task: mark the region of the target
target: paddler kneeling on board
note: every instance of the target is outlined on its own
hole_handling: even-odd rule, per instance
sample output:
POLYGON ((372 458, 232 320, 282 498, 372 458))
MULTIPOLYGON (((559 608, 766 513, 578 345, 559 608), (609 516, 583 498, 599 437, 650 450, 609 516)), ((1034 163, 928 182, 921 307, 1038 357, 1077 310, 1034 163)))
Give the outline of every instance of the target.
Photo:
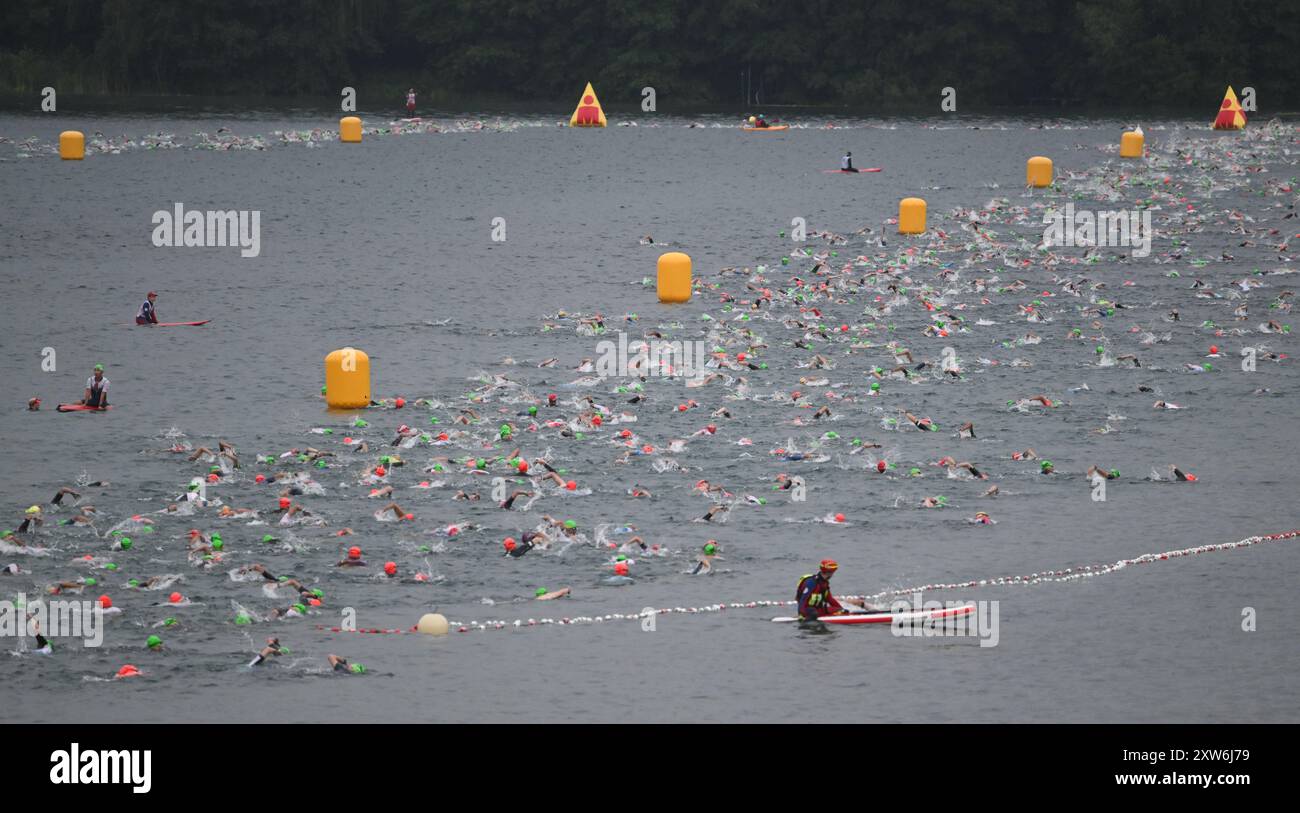
POLYGON ((135 321, 137 325, 155 325, 159 322, 155 309, 155 301, 158 295, 152 291, 147 294, 146 301, 142 304, 135 321))
POLYGON ((107 395, 110 381, 103 376, 104 368, 102 364, 96 364, 93 371, 93 375, 87 381, 83 398, 80 403, 86 406, 97 408, 104 408, 108 407, 107 395))
POLYGON ((860 171, 853 167, 852 162, 852 152, 848 150, 841 160, 841 171, 846 172, 857 172, 860 171))
MULTIPOLYGON (((823 616, 844 614, 848 612, 831 594, 829 581, 834 572, 838 570, 838 565, 835 561, 828 559, 820 562, 820 569, 817 574, 805 575, 800 581, 797 588, 798 617, 802 621, 815 620, 823 616)), ((867 610, 865 603, 845 599, 848 603, 867 610)))

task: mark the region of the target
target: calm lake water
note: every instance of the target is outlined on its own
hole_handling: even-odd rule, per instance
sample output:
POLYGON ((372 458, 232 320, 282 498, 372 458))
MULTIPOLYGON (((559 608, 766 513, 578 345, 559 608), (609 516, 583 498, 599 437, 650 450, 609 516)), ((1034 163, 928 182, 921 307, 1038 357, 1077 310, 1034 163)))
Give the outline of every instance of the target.
POLYGON ((1151 157, 1120 169, 1116 148, 1125 120, 808 120, 785 134, 744 135, 728 121, 635 117, 638 126, 569 131, 552 118, 436 117, 438 132, 368 133, 362 145, 285 143, 273 133, 334 125, 290 115, 77 118, 57 116, 0 115, 0 284, 9 304, 1 338, 0 503, 15 528, 25 508, 82 479, 112 482, 84 493, 100 513, 95 532, 52 525, 28 540, 47 556, 3 543, 0 559, 25 571, 0 577, 3 599, 90 574, 119 608, 99 649, 57 639, 54 657, 30 655, 31 643, 5 639, 3 721, 1298 721, 1300 658, 1292 601, 1300 573, 1300 541, 1279 542, 1150 563, 1080 580, 933 592, 926 599, 999 601, 997 646, 969 637, 898 638, 887 628, 839 628, 823 633, 770 622, 788 606, 659 615, 652 633, 635 620, 530 628, 527 621, 793 598, 796 581, 826 556, 838 559, 837 592, 868 593, 1093 565, 1300 528, 1294 468, 1297 428, 1295 361, 1295 335, 1260 332, 1269 319, 1290 325, 1291 250, 1276 247, 1296 232, 1297 129, 1289 124, 1218 135, 1198 121, 1143 122, 1151 157), (679 379, 650 378, 642 403, 575 368, 617 331, 704 342, 767 364, 693 390, 679 379), (252 481, 257 472, 309 471, 324 492, 295 498, 330 524, 281 528, 216 517, 156 515, 208 466, 166 451, 175 443, 214 446, 219 438, 237 446, 242 467, 209 493, 274 518, 276 491, 252 481), (1065 247, 1052 267, 1039 249, 1044 206, 1067 202, 1099 211, 1150 205, 1156 232, 1149 257, 1065 247), (549 485, 527 511, 498 509, 489 476, 421 471, 435 455, 495 457, 519 446, 580 484, 573 494, 549 485), (242 258, 237 248, 155 248, 151 218, 180 202, 188 209, 260 210, 260 257, 242 258), (349 344, 370 353, 375 397, 433 398, 440 404, 353 414, 328 413, 319 395, 324 354, 349 344), (450 445, 407 448, 387 480, 414 523, 379 523, 363 477, 402 423, 432 432, 461 430, 450 445), (308 618, 236 626, 233 601, 260 614, 293 601, 227 575, 252 561, 322 588, 327 601, 308 618), (330 633, 348 606, 361 627, 404 628, 433 608, 457 622, 522 620, 522 625, 439 637, 330 633), (663 250, 687 251, 708 287, 683 306, 660 305, 646 280, 663 250), (544 424, 528 432, 527 397, 555 392, 563 406, 539 409, 542 421, 575 416, 574 397, 588 395, 624 419, 570 438, 544 424), (504 558, 501 540, 538 525, 542 514, 577 521, 584 543, 504 558), (633 558, 634 585, 608 586, 617 527, 630 525, 667 555, 633 558), (54 404, 77 400, 94 363, 105 363, 115 409, 110 414, 56 414, 54 404), (50 154, 60 130, 75 126, 119 149, 67 163, 50 154), (891 339, 932 366, 867 396, 872 367, 894 368, 891 339), (222 532, 225 561, 207 571, 185 561, 188 529, 222 532), (887 221, 912 194, 928 200, 930 233, 901 238, 887 221), (701 479, 722 484, 736 502, 723 524, 696 522, 712 501, 692 487, 701 479), (107 531, 137 513, 157 522, 129 551, 111 551, 107 531), (164 321, 213 320, 201 328, 127 328, 149 289, 164 321), (848 286, 793 302, 792 275, 817 285, 859 256, 848 286), (1025 192, 1025 159, 1052 156, 1058 188, 1025 192), (310 446, 337 453, 329 468, 255 460, 310 446), (343 526, 354 528, 369 568, 335 568, 343 526), (923 298, 966 320, 945 338, 922 333, 933 320, 923 298), (952 479, 933 463, 946 454, 976 464, 989 480, 952 479), (264 669, 244 668, 268 634, 293 650, 264 669), (728 305, 722 293, 752 301, 746 280, 779 294, 769 309, 728 305), (1123 473, 1097 502, 1083 470, 1094 464, 1123 473), (791 242, 792 218, 850 239, 791 242), (925 434, 888 424, 903 407, 941 428, 925 434), (712 575, 689 575, 708 538, 722 547, 712 575), (366 676, 330 675, 328 652, 367 664, 366 676), (619 463, 623 428, 657 451, 619 463), (935 371, 944 347, 955 348, 965 379, 949 380, 935 371), (127 578, 183 575, 167 590, 127 590, 127 578), (806 479, 805 502, 772 488, 779 472, 806 479), (847 149, 872 176, 827 175, 847 149), (537 587, 573 586, 571 598, 542 604, 528 600, 537 587), (1010 454, 1029 447, 1056 464, 1052 477, 1010 454), (832 250, 830 276, 817 277, 805 250, 832 250), (377 578, 385 560, 432 582, 377 578), (797 389, 832 416, 817 421, 788 396, 797 389), (1099 365, 1097 345, 1111 358, 1136 352, 1143 367, 1099 365), (521 385, 465 398, 498 373, 521 385), (605 335, 585 335, 575 318, 603 314, 605 335), (1041 394, 1059 405, 1009 410, 1007 402, 1041 394), (124 662, 142 667, 145 678, 107 681, 124 662), (1262 347, 1255 372, 1241 370, 1241 348, 1262 347), (1169 463, 1198 475, 1198 483, 1167 482, 1169 463), (76 562, 86 553, 115 562, 116 572, 76 562), (467 405, 485 420, 466 427, 452 422, 467 405), (515 442, 495 439, 504 420, 518 422, 515 442), (158 608, 174 588, 195 605, 158 608), (449 538, 438 530, 466 521, 481 526, 449 538), (369 440, 368 455, 346 448, 343 435, 369 440), (148 653, 143 640, 156 631, 167 650, 148 653), (947 508, 920 509, 924 496, 945 496, 947 508), (458 488, 482 494, 478 503, 451 500, 458 488), (802 368, 817 353, 834 368, 802 368), (262 544, 268 530, 294 545, 262 544), (970 419, 976 439, 954 435, 970 419), (981 509, 998 524, 968 522, 981 509), (1157 398, 1187 409, 1153 410, 1157 398), (635 482, 654 499, 627 496, 635 482))

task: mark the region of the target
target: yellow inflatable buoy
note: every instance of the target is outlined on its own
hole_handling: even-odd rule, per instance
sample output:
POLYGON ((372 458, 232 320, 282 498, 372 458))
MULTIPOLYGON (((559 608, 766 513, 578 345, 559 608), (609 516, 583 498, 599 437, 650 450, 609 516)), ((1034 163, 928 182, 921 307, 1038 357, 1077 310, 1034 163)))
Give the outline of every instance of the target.
POLYGON ((1026 185, 1038 188, 1047 187, 1052 183, 1053 163, 1050 158, 1036 156, 1028 159, 1026 170, 1026 185))
POLYGON ((351 347, 346 347, 329 353, 325 359, 326 402, 330 408, 353 409, 369 407, 371 399, 369 358, 365 352, 351 347))
POLYGON ((1121 158, 1141 158, 1144 151, 1144 134, 1141 127, 1137 127, 1134 131, 1124 132, 1121 137, 1120 154, 1121 158))
POLYGON ((442 614, 434 613, 427 613, 420 618, 416 626, 417 632, 428 635, 444 635, 448 633, 449 629, 449 622, 442 614))
POLYGON ((910 197, 900 201, 898 223, 899 232, 905 234, 920 234, 926 231, 926 213, 927 205, 925 199, 910 197))
POLYGON ((665 303, 682 303, 690 300, 692 283, 692 261, 688 255, 680 252, 669 252, 660 256, 657 265, 657 289, 659 301, 665 303))
POLYGON ((1232 87, 1229 86, 1221 103, 1220 109, 1216 118, 1213 123, 1213 129, 1220 130, 1237 130, 1244 129, 1246 122, 1246 117, 1232 87))
POLYGON ((590 82, 589 81, 570 120, 570 127, 607 127, 607 121, 602 107, 590 82))
POLYGON ((347 143, 360 143, 362 140, 362 122, 360 118, 353 116, 349 116, 341 119, 339 128, 340 140, 347 143))
POLYGON ((59 152, 62 160, 84 160, 85 140, 83 132, 70 130, 60 133, 59 142, 59 152))

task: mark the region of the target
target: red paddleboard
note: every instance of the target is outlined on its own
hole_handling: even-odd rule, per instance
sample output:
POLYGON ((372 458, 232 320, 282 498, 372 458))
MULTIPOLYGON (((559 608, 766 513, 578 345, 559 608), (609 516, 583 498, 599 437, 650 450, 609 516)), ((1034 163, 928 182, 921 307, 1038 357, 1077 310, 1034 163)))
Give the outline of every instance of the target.
MULTIPOLYGON (((212 320, 208 320, 181 322, 159 323, 152 325, 154 327, 185 326, 200 326, 208 323, 212 320)), ((147 325, 143 325, 131 324, 130 326, 149 326, 147 325)))
MULTIPOLYGON (((883 624, 910 624, 945 621, 970 615, 976 608, 972 603, 958 606, 932 610, 906 611, 896 613, 882 612, 860 613, 848 613, 840 615, 822 616, 817 620, 823 623, 842 625, 883 624)), ((791 617, 776 617, 772 621, 790 623, 799 619, 791 617)))
POLYGON ((875 173, 882 172, 882 168, 863 168, 857 170, 857 173, 843 170, 822 170, 824 173, 833 174, 854 175, 852 174, 875 173))
POLYGON ((111 410, 113 406, 95 407, 79 404, 60 404, 55 408, 59 412, 73 412, 82 411, 95 412, 111 410))

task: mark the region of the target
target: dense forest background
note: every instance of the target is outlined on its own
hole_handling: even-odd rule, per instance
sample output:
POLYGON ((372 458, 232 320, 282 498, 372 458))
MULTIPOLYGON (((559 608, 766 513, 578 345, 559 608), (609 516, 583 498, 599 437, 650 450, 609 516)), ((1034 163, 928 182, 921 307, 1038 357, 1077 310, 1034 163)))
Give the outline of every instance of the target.
POLYGON ((589 79, 610 108, 636 106, 643 86, 654 86, 661 113, 677 105, 765 105, 937 106, 941 87, 956 87, 961 110, 1009 106, 1164 107, 1214 110, 1226 84, 1255 87, 1261 112, 1300 110, 1300 1, 1279 0, 691 0, 78 0, 8 0, 0 5, 0 93, 29 95, 51 85, 61 94, 116 95, 174 94, 337 97, 342 86, 357 87, 364 107, 369 94, 397 97, 413 84, 424 104, 471 98, 571 104, 589 79))

